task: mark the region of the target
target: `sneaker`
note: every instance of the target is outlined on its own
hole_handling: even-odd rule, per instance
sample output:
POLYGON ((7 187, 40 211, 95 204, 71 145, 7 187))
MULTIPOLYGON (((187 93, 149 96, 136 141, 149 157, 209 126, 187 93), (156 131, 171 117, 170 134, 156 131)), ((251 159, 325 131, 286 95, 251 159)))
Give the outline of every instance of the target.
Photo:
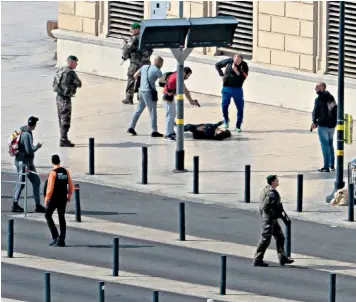
POLYGON ((57 244, 58 242, 58 238, 54 239, 49 243, 49 246, 53 246, 57 244))
POLYGON ((24 209, 20 206, 19 206, 17 202, 14 202, 12 208, 12 212, 16 212, 20 213, 24 212, 24 209))
POLYGON ((253 262, 253 266, 256 267, 267 267, 269 266, 267 262, 266 264, 263 260, 256 260, 253 262))
POLYGON ((128 133, 132 134, 132 136, 136 136, 137 135, 136 131, 132 128, 130 128, 127 130, 127 134, 128 133))
POLYGON ((61 140, 60 143, 60 145, 58 146, 63 147, 73 147, 76 145, 70 142, 72 141, 66 140, 61 140))
POLYGON ((322 168, 317 170, 319 171, 317 172, 330 172, 330 169, 328 168, 322 168))
POLYGON ((224 122, 224 128, 227 129, 229 128, 229 122, 224 122))
POLYGON ((240 133, 242 132, 241 128, 236 128, 236 130, 239 134, 240 133))
POLYGON ((126 99, 122 100, 123 105, 124 104, 128 104, 133 105, 133 103, 134 105, 133 100, 129 100, 126 99))
POLYGON ((35 210, 36 213, 45 213, 46 210, 45 207, 44 207, 41 205, 36 205, 35 210))
POLYGON ((158 132, 152 132, 151 137, 163 137, 163 134, 162 134, 158 132))
POLYGON ((175 141, 176 140, 175 136, 171 135, 167 136, 164 136, 164 140, 169 141, 175 141))
POLYGON ((333 164, 330 168, 331 171, 335 171, 335 166, 333 164))

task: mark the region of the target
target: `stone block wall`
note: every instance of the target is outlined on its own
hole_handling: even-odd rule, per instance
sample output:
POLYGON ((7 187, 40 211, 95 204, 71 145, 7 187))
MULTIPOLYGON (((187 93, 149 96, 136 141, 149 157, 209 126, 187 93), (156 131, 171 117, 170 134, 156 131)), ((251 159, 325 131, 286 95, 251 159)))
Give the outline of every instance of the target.
POLYGON ((280 66, 312 72, 316 72, 317 38, 317 26, 316 22, 317 6, 317 1, 260 1, 256 3, 257 15, 257 24, 253 24, 257 27, 257 43, 254 52, 254 58, 257 62, 271 65, 280 66))
POLYGON ((67 30, 89 34, 97 36, 98 34, 99 7, 99 1, 58 1, 58 25, 59 29, 67 30))

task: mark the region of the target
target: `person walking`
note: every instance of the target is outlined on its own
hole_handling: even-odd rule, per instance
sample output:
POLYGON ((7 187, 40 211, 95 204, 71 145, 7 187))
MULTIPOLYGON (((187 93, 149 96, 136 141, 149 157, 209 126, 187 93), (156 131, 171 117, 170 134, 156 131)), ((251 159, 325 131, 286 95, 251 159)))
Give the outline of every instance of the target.
POLYGON ((56 99, 57 107, 57 112, 59 121, 60 135, 60 147, 72 147, 76 146, 68 139, 68 134, 71 124, 71 120, 72 106, 71 99, 76 95, 77 89, 82 87, 81 81, 74 70, 76 69, 78 62, 78 58, 72 55, 67 58, 67 66, 58 69, 54 78, 53 85, 53 91, 57 93, 56 99))
POLYGON ((262 227, 261 236, 254 259, 254 266, 265 267, 269 265, 263 261, 265 253, 270 244, 272 236, 275 238, 278 257, 281 266, 295 262, 286 256, 284 250, 285 237, 281 228, 277 220, 282 217, 283 208, 280 195, 276 189, 279 185, 279 181, 277 175, 271 175, 267 177, 268 185, 263 189, 261 194, 259 211, 262 218, 262 227))
POLYGON ((40 204, 40 185, 41 183, 39 175, 38 175, 34 164, 34 160, 35 152, 41 148, 43 144, 38 143, 34 147, 33 142, 33 136, 32 131, 36 130, 37 122, 40 120, 36 117, 32 116, 28 118, 28 124, 20 128, 20 135, 18 147, 18 152, 15 156, 15 165, 17 170, 18 176, 16 185, 14 190, 12 212, 24 212, 23 208, 18 205, 18 203, 21 193, 25 186, 24 184, 26 175, 24 175, 25 171, 33 187, 33 194, 35 202, 35 212, 44 213, 45 211, 44 207, 40 204), (23 163, 21 171, 21 161, 23 163))
POLYGON ((235 54, 232 58, 225 59, 216 63, 215 67, 219 74, 223 78, 222 101, 222 110, 224 121, 225 122, 224 126, 227 130, 229 127, 229 114, 228 110, 231 102, 231 98, 233 98, 237 111, 236 131, 241 133, 241 126, 243 122, 244 112, 244 100, 243 89, 242 89, 244 82, 248 75, 249 69, 247 63, 243 60, 243 56, 239 54, 235 54), (225 73, 221 70, 225 67, 225 73))
POLYGON ((125 60, 130 59, 130 63, 127 74, 128 79, 127 81, 126 94, 126 98, 121 102, 125 104, 129 104, 133 105, 133 99, 135 91, 135 81, 134 74, 144 65, 151 65, 150 59, 153 52, 152 49, 147 49, 139 50, 140 24, 138 23, 132 23, 131 26, 131 32, 132 36, 130 40, 124 45, 123 50, 123 54, 122 59, 125 60))
POLYGON ((329 91, 326 90, 326 84, 323 82, 321 82, 316 85, 315 90, 317 94, 317 98, 315 100, 312 116, 313 123, 312 121, 311 131, 317 128, 318 135, 320 141, 323 158, 324 163, 322 168, 318 169, 319 172, 330 172, 330 168, 333 172, 335 169, 335 155, 333 143, 333 139, 337 122, 337 105, 334 98, 329 91))
POLYGON ((57 245, 55 246, 63 247, 65 246, 66 230, 66 225, 65 214, 67 202, 69 202, 74 190, 74 186, 71 177, 70 172, 66 169, 60 166, 60 159, 58 155, 53 155, 52 158, 53 170, 50 172, 45 190, 45 207, 46 205, 45 217, 52 236, 52 242, 48 245, 52 246, 57 245), (55 210, 57 210, 59 222, 60 230, 60 234, 58 234, 58 231, 54 223, 52 216, 55 210))
MULTIPOLYGON (((175 101, 177 81, 177 72, 173 72, 168 78, 164 87, 163 92, 163 96, 164 106, 166 117, 166 129, 164 138, 165 140, 174 141, 176 140, 176 134, 174 130, 174 127, 176 115, 176 105, 175 101)), ((184 93, 190 104, 194 106, 200 106, 197 100, 193 100, 188 89, 184 83, 184 93)), ((185 82, 191 76, 192 72, 191 68, 187 67, 184 67, 184 73, 183 78, 185 82)))
POLYGON ((128 129, 127 132, 135 136, 137 134, 135 130, 136 125, 142 113, 147 106, 150 114, 152 131, 151 136, 154 137, 163 137, 163 135, 158 132, 157 121, 157 108, 158 94, 155 85, 155 83, 162 75, 161 69, 164 61, 161 56, 157 56, 154 60, 154 64, 142 66, 135 74, 134 77, 136 80, 140 76, 140 84, 139 95, 140 95, 138 104, 137 109, 133 116, 128 129))

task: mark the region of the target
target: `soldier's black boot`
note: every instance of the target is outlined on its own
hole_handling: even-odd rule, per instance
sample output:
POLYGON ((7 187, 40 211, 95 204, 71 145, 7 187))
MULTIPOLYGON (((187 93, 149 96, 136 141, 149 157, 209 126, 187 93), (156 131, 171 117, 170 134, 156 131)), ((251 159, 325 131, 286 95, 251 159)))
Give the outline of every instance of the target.
POLYGON ((254 266, 257 267, 267 267, 269 266, 267 262, 266 264, 263 260, 255 260, 253 263, 254 266))
POLYGON ((284 266, 286 264, 290 264, 294 263, 294 260, 289 258, 284 255, 280 255, 278 256, 279 258, 279 262, 281 266, 284 266))
POLYGON ((70 141, 67 139, 62 140, 61 138, 60 143, 60 147, 73 147, 76 145, 74 144, 70 141))
POLYGON ((134 104, 132 99, 128 99, 126 98, 123 100, 122 101, 123 104, 128 104, 133 105, 134 104))

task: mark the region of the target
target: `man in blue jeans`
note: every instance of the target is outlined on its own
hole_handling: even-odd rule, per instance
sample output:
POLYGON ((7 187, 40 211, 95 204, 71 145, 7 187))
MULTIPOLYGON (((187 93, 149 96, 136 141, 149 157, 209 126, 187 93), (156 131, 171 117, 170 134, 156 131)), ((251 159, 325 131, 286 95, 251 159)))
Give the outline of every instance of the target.
POLYGON ((320 172, 328 172, 335 170, 335 157, 333 143, 333 138, 335 130, 337 123, 337 106, 334 98, 326 89, 326 84, 322 82, 316 85, 315 89, 318 96, 315 100, 314 109, 312 115, 313 122, 311 127, 311 131, 317 128, 323 156, 324 164, 322 168, 317 170, 320 172))
POLYGON ((248 75, 249 69, 247 63, 243 59, 242 55, 236 54, 231 58, 225 59, 215 64, 216 69, 221 77, 223 78, 222 101, 222 109, 224 121, 224 125, 225 129, 229 129, 229 116, 228 111, 231 100, 233 98, 235 105, 237 109, 237 117, 236 128, 237 132, 241 132, 241 126, 243 121, 244 109, 244 100, 243 91, 242 87, 244 82, 248 75), (225 72, 222 71, 222 68, 225 68, 225 72))

